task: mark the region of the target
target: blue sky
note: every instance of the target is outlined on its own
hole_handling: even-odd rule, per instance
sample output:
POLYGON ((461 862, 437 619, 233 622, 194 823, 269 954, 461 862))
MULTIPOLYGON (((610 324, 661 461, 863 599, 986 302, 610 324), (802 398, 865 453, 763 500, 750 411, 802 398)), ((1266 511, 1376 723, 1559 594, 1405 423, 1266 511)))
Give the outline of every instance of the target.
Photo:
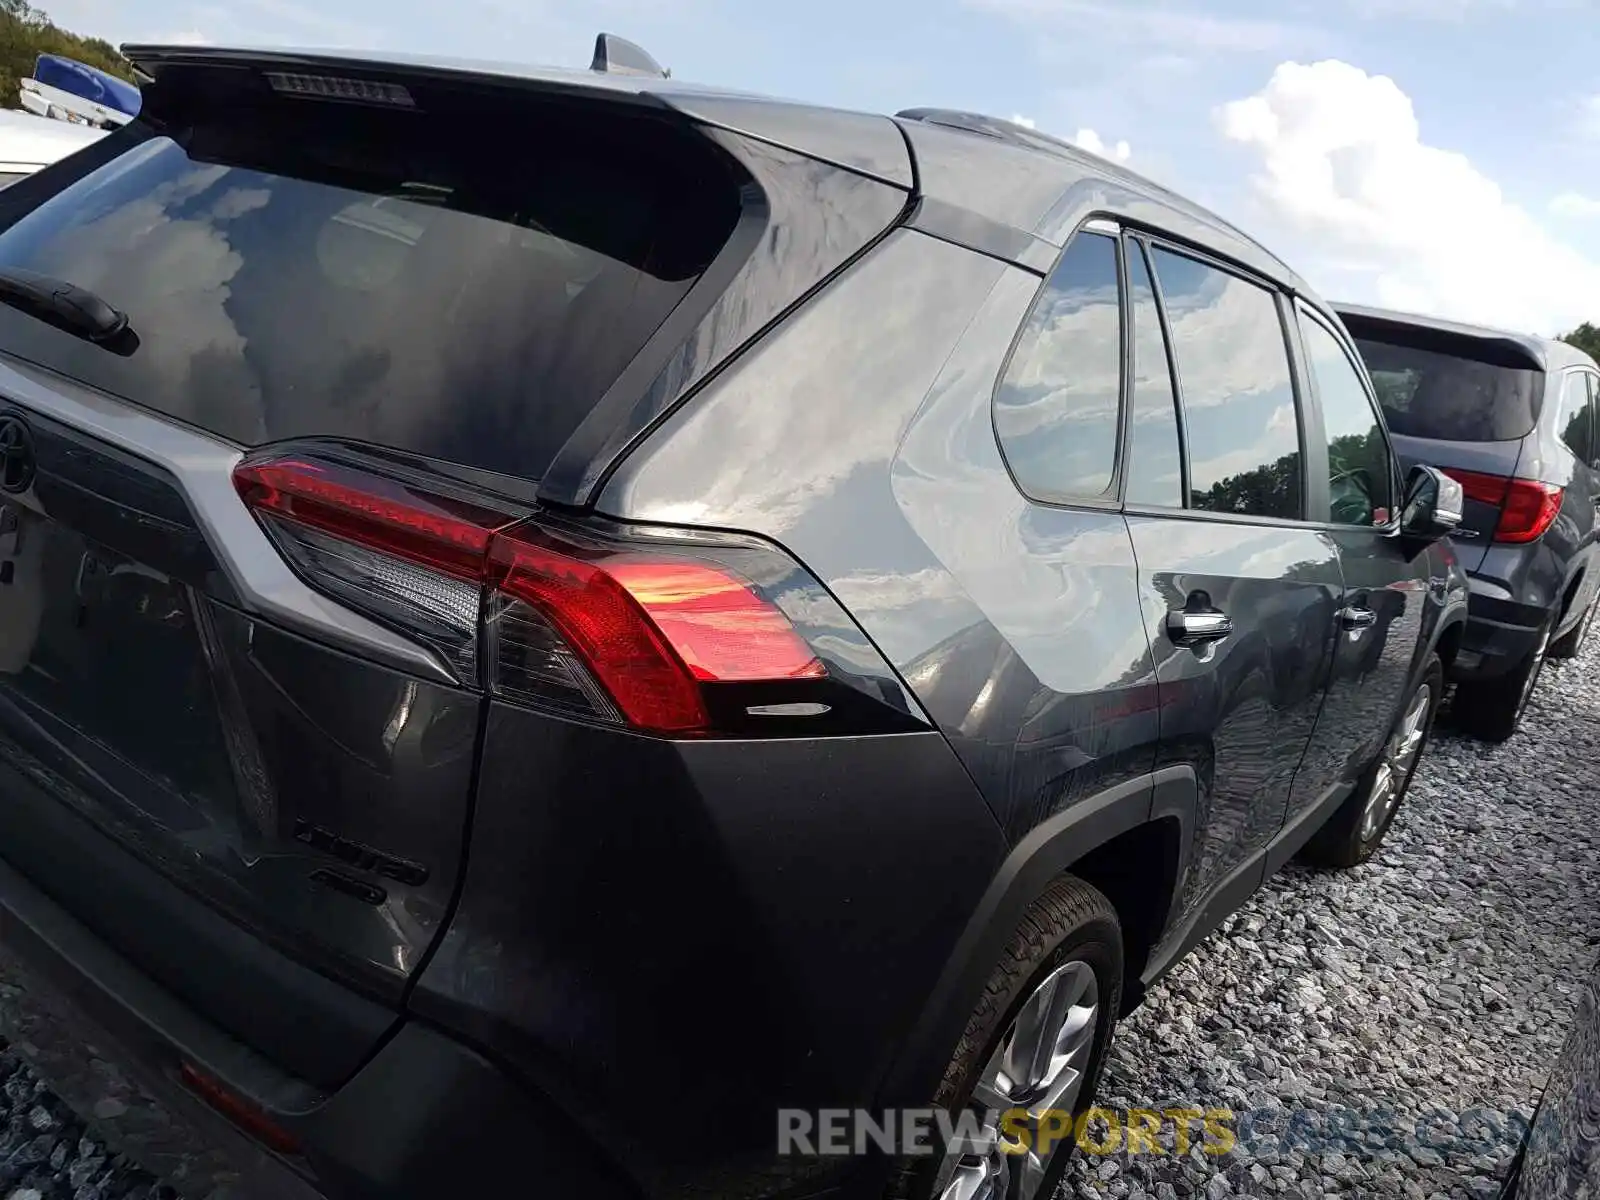
POLYGON ((1380 301, 1549 333, 1600 314, 1600 0, 854 0, 456 0, 449 4, 411 0, 41 0, 58 25, 113 40, 146 39, 365 47, 583 65, 602 27, 640 41, 679 77, 877 111, 932 104, 1028 118, 1042 129, 1115 155, 1125 141, 1129 165, 1211 206, 1265 240, 1330 297, 1380 301))

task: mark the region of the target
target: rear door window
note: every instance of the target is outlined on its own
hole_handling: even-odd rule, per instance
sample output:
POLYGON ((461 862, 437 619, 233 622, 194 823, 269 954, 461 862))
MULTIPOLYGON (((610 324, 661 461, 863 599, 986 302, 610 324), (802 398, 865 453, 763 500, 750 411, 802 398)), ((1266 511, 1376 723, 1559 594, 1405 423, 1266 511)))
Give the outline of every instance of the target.
POLYGON ((1110 489, 1115 473, 1120 405, 1121 365, 1121 311, 1116 239, 1099 233, 1083 231, 1072 240, 1044 288, 1020 336, 994 401, 995 429, 1006 459, 1019 487, 1032 498, 1045 501, 1098 497, 1110 489))
POLYGON ((1394 470, 1388 444, 1376 411, 1358 371, 1338 339, 1316 319, 1302 313, 1300 322, 1307 361, 1322 413, 1328 449, 1330 520, 1338 525, 1371 526, 1388 524, 1393 509, 1394 470))
POLYGON ((1294 390, 1281 317, 1274 294, 1242 277, 1159 246, 1153 255, 1171 336, 1186 430, 1190 485, 1189 507, 1219 512, 1288 519, 1300 519, 1303 512, 1302 453, 1294 390))
POLYGON ((428 113, 284 101, 240 114, 221 112, 176 136, 149 136, 50 197, 0 233, 0 264, 49 274, 89 288, 128 315, 139 346, 125 357, 99 348, 0 306, 0 349, 246 445, 311 434, 353 439, 535 479, 724 244, 739 214, 739 181, 702 141, 663 123, 575 109, 503 113, 491 129, 428 113))
POLYGON ((1557 433, 1580 462, 1589 463, 1593 458, 1593 417, 1590 396, 1590 377, 1586 372, 1574 371, 1563 378, 1560 407, 1555 428, 1557 433))

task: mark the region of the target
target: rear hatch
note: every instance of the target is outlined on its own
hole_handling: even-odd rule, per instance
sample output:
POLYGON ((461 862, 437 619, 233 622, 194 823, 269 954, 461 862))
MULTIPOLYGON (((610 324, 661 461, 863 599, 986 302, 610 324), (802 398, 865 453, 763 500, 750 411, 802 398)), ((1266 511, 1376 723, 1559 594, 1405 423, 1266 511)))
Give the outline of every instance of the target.
POLYGON ((1343 311, 1342 318, 1364 357, 1404 471, 1419 463, 1443 469, 1462 481, 1465 494, 1465 517, 1456 536, 1465 568, 1477 570, 1492 540, 1527 539, 1539 518, 1541 502, 1537 489, 1514 487, 1524 437, 1533 430, 1541 409, 1545 380, 1541 363, 1520 342, 1491 335, 1478 336, 1343 311))
MULTIPOLYGON (((531 489, 570 434, 723 248, 750 192, 736 162, 668 113, 498 93, 436 79, 402 84, 280 76, 234 66, 172 75, 147 89, 145 115, 92 150, 6 192, 0 206, 0 274, 25 270, 87 288, 128 317, 129 332, 97 341, 58 315, 0 304, 0 841, 4 857, 170 989, 303 1080, 336 1087, 382 1038, 451 907, 460 867, 487 680, 476 649, 486 580, 436 544, 510 525, 532 510, 531 489), (241 454, 270 443, 270 465, 239 469, 241 454), (399 481, 441 476, 426 493, 399 481)), ((502 605, 498 638, 520 656, 526 693, 616 716, 547 627, 502 605)))

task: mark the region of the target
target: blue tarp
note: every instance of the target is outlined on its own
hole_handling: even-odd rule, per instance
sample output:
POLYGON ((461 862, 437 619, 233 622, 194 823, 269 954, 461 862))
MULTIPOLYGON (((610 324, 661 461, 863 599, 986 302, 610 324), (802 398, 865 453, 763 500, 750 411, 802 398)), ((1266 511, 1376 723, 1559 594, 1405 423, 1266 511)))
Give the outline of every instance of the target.
POLYGON ((34 78, 44 84, 134 116, 139 112, 141 98, 138 89, 128 83, 94 67, 57 55, 41 54, 37 60, 34 78))

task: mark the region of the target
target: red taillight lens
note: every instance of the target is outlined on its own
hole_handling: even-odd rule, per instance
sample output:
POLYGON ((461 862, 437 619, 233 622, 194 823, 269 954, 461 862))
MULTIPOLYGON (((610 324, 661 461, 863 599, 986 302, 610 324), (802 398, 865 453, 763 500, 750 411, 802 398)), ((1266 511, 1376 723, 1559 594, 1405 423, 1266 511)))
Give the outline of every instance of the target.
POLYGON ((1562 499, 1562 489, 1546 483, 1524 480, 1513 480, 1508 488, 1495 534, 1495 541, 1511 543, 1525 543, 1535 541, 1545 533, 1560 511, 1562 499))
POLYGON ((617 554, 588 561, 570 548, 555 549, 535 530, 526 528, 495 537, 491 554, 496 589, 526 603, 545 615, 600 680, 629 723, 659 731, 691 731, 708 724, 704 701, 697 682, 747 682, 824 677, 824 666, 776 607, 729 571, 701 562, 617 554))
POLYGON ((701 684, 823 679, 827 670, 781 610, 731 568, 666 551, 658 553, 555 532, 496 508, 440 495, 376 473, 307 457, 242 464, 235 472, 236 487, 292 566, 313 586, 438 648, 465 678, 517 702, 548 704, 653 732, 683 734, 707 731, 712 726, 701 684))
POLYGON ((738 682, 822 677, 826 670, 779 610, 756 594, 749 585, 726 572, 697 562, 618 559, 608 562, 606 570, 644 610, 678 652, 695 679, 714 682, 738 682))
POLYGON ((1461 483, 1465 498, 1499 507, 1504 499, 1507 488, 1511 481, 1505 477, 1449 468, 1443 472, 1461 483))
POLYGON ((661 732, 688 732, 705 728, 709 718, 696 682, 660 630, 647 617, 625 587, 600 567, 509 536, 495 540, 496 589, 527 603, 547 619, 597 677, 629 723, 661 732))
POLYGON ((247 505, 365 546, 459 578, 481 580, 492 533, 514 519, 501 512, 424 492, 387 478, 313 460, 284 459, 238 466, 234 473, 235 486, 247 505))
POLYGON ((1493 541, 1505 543, 1528 543, 1536 540, 1544 534, 1560 511, 1563 491, 1559 487, 1538 481, 1510 478, 1450 468, 1444 472, 1461 483, 1466 498, 1499 507, 1500 513, 1493 536, 1493 541))

